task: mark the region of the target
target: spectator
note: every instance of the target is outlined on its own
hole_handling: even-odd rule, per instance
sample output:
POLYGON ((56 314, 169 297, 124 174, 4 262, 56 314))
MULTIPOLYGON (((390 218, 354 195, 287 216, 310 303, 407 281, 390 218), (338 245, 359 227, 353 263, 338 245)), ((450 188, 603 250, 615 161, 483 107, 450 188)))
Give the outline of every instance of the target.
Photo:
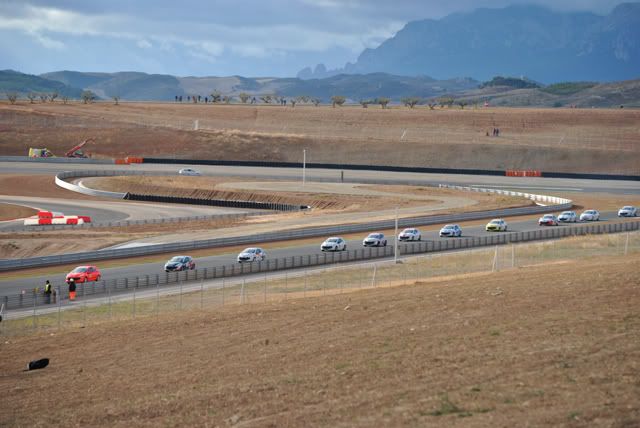
POLYGON ((69 294, 69 300, 71 301, 75 301, 76 297, 76 286, 74 278, 70 278, 68 282, 69 294))
POLYGON ((45 303, 48 304, 52 303, 51 302, 52 288, 52 286, 49 280, 46 280, 44 288, 45 303))

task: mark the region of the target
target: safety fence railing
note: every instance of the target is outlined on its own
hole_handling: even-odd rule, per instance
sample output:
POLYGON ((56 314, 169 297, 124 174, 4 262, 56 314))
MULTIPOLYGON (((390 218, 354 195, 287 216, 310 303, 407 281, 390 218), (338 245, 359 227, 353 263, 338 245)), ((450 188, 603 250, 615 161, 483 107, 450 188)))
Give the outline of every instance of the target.
MULTIPOLYGON (((133 289, 166 286, 203 280, 209 280, 278 271, 384 258, 393 256, 393 245, 384 247, 369 247, 338 252, 302 255, 273 259, 257 262, 198 268, 190 271, 159 273, 152 275, 118 278, 109 278, 94 283, 78 284, 84 294, 89 296, 132 292, 133 289)), ((398 245, 399 256, 429 253, 435 253, 473 248, 585 235, 615 233, 635 231, 640 229, 640 220, 620 223, 592 224, 555 228, 548 228, 532 231, 506 233, 477 237, 464 237, 433 241, 420 241, 409 243, 402 243, 398 245)), ((8 310, 35 307, 47 304, 48 297, 40 289, 26 290, 18 294, 1 296, 0 302, 8 310)), ((59 298, 64 300, 68 299, 68 292, 63 288, 59 298)))
POLYGON ((132 220, 104 221, 98 221, 86 222, 82 224, 54 225, 46 225, 28 226, 18 225, 14 227, 8 227, 1 229, 4 231, 26 231, 30 232, 39 231, 64 230, 86 229, 97 228, 124 227, 143 225, 152 225, 204 221, 235 221, 244 219, 250 217, 264 215, 268 214, 273 215, 273 211, 251 211, 253 212, 241 213, 215 214, 207 215, 172 217, 155 218, 132 220))
MULTIPOLYGON (((640 232, 634 231, 625 233, 578 236, 567 239, 546 240, 537 242, 513 242, 509 245, 462 249, 455 251, 402 256, 395 264, 393 259, 366 261, 358 263, 336 263, 343 255, 336 255, 332 264, 315 264, 315 257, 290 258, 286 261, 278 261, 296 269, 275 273, 275 262, 270 264, 270 270, 256 264, 242 267, 209 268, 190 272, 163 274, 78 285, 76 299, 70 302, 62 287, 57 287, 55 295, 44 297, 45 304, 8 310, 4 309, 0 330, 1 335, 16 335, 51 329, 85 326, 107 321, 128 320, 188 310, 210 310, 232 305, 274 302, 297 298, 314 297, 385 286, 396 286, 479 272, 490 272, 553 262, 605 256, 622 256, 640 253, 640 232), (242 276, 233 276, 241 270, 246 273, 242 276)), ((389 254, 389 249, 372 250, 372 254, 389 254)))

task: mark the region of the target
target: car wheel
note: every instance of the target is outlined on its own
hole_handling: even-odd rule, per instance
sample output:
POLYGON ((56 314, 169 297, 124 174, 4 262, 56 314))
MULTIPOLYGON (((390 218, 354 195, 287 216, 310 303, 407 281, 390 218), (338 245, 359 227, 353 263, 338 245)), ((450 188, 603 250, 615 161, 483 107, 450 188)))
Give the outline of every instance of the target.
POLYGON ((387 242, 385 239, 383 246, 386 247, 387 246, 387 242))

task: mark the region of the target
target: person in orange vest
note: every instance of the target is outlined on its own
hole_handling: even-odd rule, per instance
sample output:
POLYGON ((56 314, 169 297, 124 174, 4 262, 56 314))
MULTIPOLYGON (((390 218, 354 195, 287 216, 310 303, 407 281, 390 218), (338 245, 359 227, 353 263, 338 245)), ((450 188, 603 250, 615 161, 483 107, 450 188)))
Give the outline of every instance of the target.
POLYGON ((74 278, 70 278, 68 282, 69 292, 69 300, 71 301, 75 301, 76 297, 76 286, 74 278))

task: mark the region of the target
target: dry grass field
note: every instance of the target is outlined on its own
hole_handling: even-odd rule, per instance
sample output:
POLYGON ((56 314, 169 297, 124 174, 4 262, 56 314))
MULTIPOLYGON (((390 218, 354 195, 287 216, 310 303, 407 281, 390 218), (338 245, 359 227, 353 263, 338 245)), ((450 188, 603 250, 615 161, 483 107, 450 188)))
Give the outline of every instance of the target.
POLYGON ((639 255, 623 257, 601 257, 558 264, 538 265, 496 273, 482 273, 394 287, 271 303, 231 306, 211 311, 192 311, 93 326, 22 337, 6 337, 0 345, 0 385, 6 396, 0 403, 0 426, 234 426, 440 426, 489 427, 502 426, 631 427, 640 425, 640 364, 640 284, 639 255), (52 359, 47 369, 24 373, 27 361, 44 357, 52 359))
POLYGON ((628 109, 524 109, 518 108, 442 109, 430 110, 424 107, 413 109, 397 107, 386 109, 346 106, 341 108, 302 106, 295 107, 232 105, 204 105, 161 103, 126 103, 119 105, 97 103, 92 105, 50 103, 46 104, 0 104, 0 155, 25 155, 29 147, 47 147, 60 156, 70 147, 88 137, 97 139, 85 148, 98 157, 122 157, 130 155, 207 159, 259 160, 300 162, 305 147, 309 162, 318 162, 496 169, 536 169, 550 171, 617 173, 639 174, 640 166, 640 111, 628 109), (491 137, 493 128, 500 128, 500 137, 491 137))

